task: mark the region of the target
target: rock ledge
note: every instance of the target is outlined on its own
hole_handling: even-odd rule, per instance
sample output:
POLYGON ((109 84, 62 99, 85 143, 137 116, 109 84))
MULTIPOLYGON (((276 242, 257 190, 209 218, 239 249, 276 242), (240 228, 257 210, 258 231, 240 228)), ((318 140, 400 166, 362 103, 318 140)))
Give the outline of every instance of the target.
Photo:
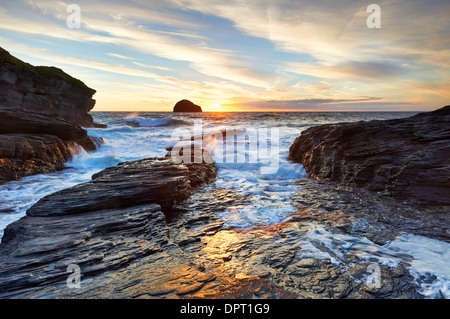
POLYGON ((382 121, 378 120, 366 122, 346 123, 316 126, 303 131, 290 147, 289 159, 302 164, 310 176, 319 180, 335 182, 349 186, 364 187, 370 190, 381 192, 394 197, 404 199, 411 199, 419 203, 427 204, 450 205, 450 199, 450 124, 450 105, 432 112, 420 113, 414 116, 407 118, 382 121))

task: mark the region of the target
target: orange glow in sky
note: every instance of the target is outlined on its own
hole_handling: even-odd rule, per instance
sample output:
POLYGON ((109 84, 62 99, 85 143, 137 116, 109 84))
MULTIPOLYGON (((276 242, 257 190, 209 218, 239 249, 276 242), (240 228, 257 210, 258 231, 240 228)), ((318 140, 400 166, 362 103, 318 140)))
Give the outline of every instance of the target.
POLYGON ((211 112, 238 111, 301 111, 366 110, 384 111, 403 110, 430 110, 450 104, 450 21, 448 17, 450 1, 409 1, 381 2, 381 28, 368 28, 367 4, 357 1, 322 2, 309 0, 289 1, 188 0, 184 1, 164 0, 153 3, 130 1, 111 2, 79 0, 77 4, 80 8, 80 26, 76 29, 68 23, 71 13, 67 11, 67 2, 48 0, 36 1, 19 0, 3 2, 0 11, 0 45, 16 57, 35 65, 50 65, 58 67, 97 90, 95 111, 171 111, 177 100, 188 99, 211 112))

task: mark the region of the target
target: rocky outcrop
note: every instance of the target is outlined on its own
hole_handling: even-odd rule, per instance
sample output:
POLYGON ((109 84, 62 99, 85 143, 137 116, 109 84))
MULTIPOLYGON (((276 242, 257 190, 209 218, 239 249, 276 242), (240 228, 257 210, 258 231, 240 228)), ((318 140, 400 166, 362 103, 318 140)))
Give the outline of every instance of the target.
POLYGON ((60 119, 58 116, 43 115, 40 113, 28 112, 0 107, 0 117, 2 120, 2 124, 0 127, 0 135, 5 134, 25 134, 34 136, 41 135, 52 135, 57 137, 63 141, 72 141, 81 146, 87 151, 91 151, 96 149, 96 146, 92 139, 88 136, 87 132, 79 126, 68 121, 60 119))
POLYGON ((81 81, 72 77, 60 69, 53 67, 34 66, 22 61, 11 55, 4 49, 0 48, 0 96, 0 106, 18 110, 38 112, 45 114, 57 114, 66 120, 84 127, 104 127, 104 125, 94 123, 92 117, 88 112, 95 106, 95 101, 92 97, 96 91, 88 87, 81 81))
POLYGON ((0 107, 0 117, 2 121, 0 128, 0 184, 26 176, 42 173, 49 173, 62 169, 66 163, 77 150, 78 146, 82 147, 87 151, 95 150, 98 145, 101 141, 89 137, 86 131, 77 125, 61 119, 57 116, 44 115, 40 113, 27 112, 13 109, 8 109, 0 107))
POLYGON ((87 133, 80 125, 88 127, 105 127, 94 123, 88 112, 94 105, 96 101, 91 98, 95 92, 79 80, 75 79, 61 70, 53 67, 35 67, 12 56, 0 47, 0 117, 1 121, 0 132, 0 184, 26 176, 41 173, 49 173, 62 169, 66 161, 70 159, 79 146, 83 147, 86 151, 92 151, 103 142, 98 138, 90 138, 87 133))
POLYGON ((199 106, 188 100, 184 99, 176 103, 173 109, 173 112, 202 112, 202 108, 199 106))
POLYGON ((11 224, 5 229, 0 248, 0 258, 2 266, 0 270, 0 295, 7 296, 38 290, 47 285, 64 280, 65 272, 60 268, 68 263, 77 263, 83 270, 83 276, 90 277, 106 271, 117 270, 140 258, 157 253, 170 250, 170 233, 165 221, 165 214, 169 214, 173 206, 189 197, 194 188, 193 184, 200 187, 199 180, 209 182, 216 177, 216 169, 215 164, 190 165, 174 164, 169 157, 147 159, 131 162, 127 162, 108 168, 92 177, 92 181, 44 197, 28 210, 25 217, 11 224))
POLYGON ((432 112, 421 113, 408 118, 382 121, 374 121, 323 125, 309 128, 301 133, 291 146, 288 159, 302 164, 310 176, 319 180, 330 181, 349 186, 364 187, 370 190, 380 192, 397 198, 408 199, 424 204, 450 205, 450 121, 450 105, 432 112))
MULTIPOLYGON (((339 257, 350 266, 345 267, 334 264, 328 259, 318 259, 303 257, 309 246, 304 247, 305 233, 311 230, 311 223, 324 223, 332 231, 356 231, 359 236, 368 228, 354 227, 349 214, 328 212, 301 206, 297 213, 279 223, 266 226, 253 226, 246 228, 224 228, 224 220, 215 214, 244 204, 247 199, 231 190, 215 187, 202 187, 214 180, 217 173, 215 163, 173 164, 169 153, 166 157, 127 162, 108 168, 92 177, 92 181, 46 196, 28 210, 26 216, 6 227, 0 247, 0 298, 304 298, 420 298, 414 279, 408 272, 406 263, 393 268, 382 266, 382 285, 380 289, 371 289, 365 286, 368 264, 353 256, 339 257), (69 265, 78 265, 81 281, 78 288, 69 287, 71 272, 67 270, 69 265)), ((394 229, 386 226, 384 232, 392 235, 394 229)), ((324 249, 328 249, 317 244, 316 249, 324 249)), ((373 233, 376 238, 383 236, 373 233)))
POLYGON ((57 137, 52 135, 45 135, 41 134, 36 136, 23 134, 10 134, 6 135, 0 135, 0 185, 6 182, 19 179, 22 177, 37 174, 54 172, 63 168, 65 163, 70 159, 71 155, 70 149, 67 144, 57 137))

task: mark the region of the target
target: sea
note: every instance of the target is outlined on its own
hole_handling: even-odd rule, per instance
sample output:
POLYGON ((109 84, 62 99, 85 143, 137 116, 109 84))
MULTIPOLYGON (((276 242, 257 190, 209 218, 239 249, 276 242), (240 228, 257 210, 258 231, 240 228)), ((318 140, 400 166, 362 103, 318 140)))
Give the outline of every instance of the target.
MULTIPOLYGON (((85 152, 81 147, 73 149, 73 157, 62 171, 49 174, 34 175, 0 185, 0 239, 6 226, 24 216, 27 209, 44 196, 89 180, 94 173, 121 162, 153 157, 165 156, 169 147, 181 146, 180 141, 200 132, 216 137, 225 132, 244 132, 246 139, 234 139, 235 143, 241 143, 243 148, 225 146, 230 145, 217 140, 220 152, 212 152, 218 168, 217 178, 209 188, 219 187, 233 190, 238 194, 246 197, 247 201, 231 211, 215 212, 223 219, 226 227, 246 227, 256 225, 268 225, 279 222, 299 210, 291 199, 302 187, 297 181, 306 175, 302 165, 288 161, 289 147, 302 131, 312 126, 334 123, 401 118, 411 116, 415 112, 236 112, 212 113, 132 112, 91 112, 96 123, 106 124, 107 128, 86 128, 89 135, 104 138, 104 145, 92 152, 85 152)), ((419 281, 425 298, 450 298, 450 244, 440 240, 404 233, 381 247, 367 239, 332 233, 324 226, 315 225, 302 239, 306 248, 313 241, 322 243, 329 250, 336 252, 335 256, 342 254, 357 254, 360 258, 391 266, 406 260, 410 266, 410 272, 418 281, 425 276, 433 280, 419 281), (346 249, 351 246, 359 249, 346 249)), ((315 258, 327 258, 326 252, 316 252, 315 258)))

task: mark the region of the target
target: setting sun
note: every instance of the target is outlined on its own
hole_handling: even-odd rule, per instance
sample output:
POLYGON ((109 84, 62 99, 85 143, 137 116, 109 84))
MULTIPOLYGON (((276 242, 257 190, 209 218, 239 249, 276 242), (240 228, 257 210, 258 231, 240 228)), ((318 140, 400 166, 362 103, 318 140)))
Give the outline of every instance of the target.
POLYGON ((220 103, 212 103, 207 106, 209 107, 205 107, 204 110, 204 111, 209 112, 223 112, 227 110, 221 105, 223 104, 220 103))

